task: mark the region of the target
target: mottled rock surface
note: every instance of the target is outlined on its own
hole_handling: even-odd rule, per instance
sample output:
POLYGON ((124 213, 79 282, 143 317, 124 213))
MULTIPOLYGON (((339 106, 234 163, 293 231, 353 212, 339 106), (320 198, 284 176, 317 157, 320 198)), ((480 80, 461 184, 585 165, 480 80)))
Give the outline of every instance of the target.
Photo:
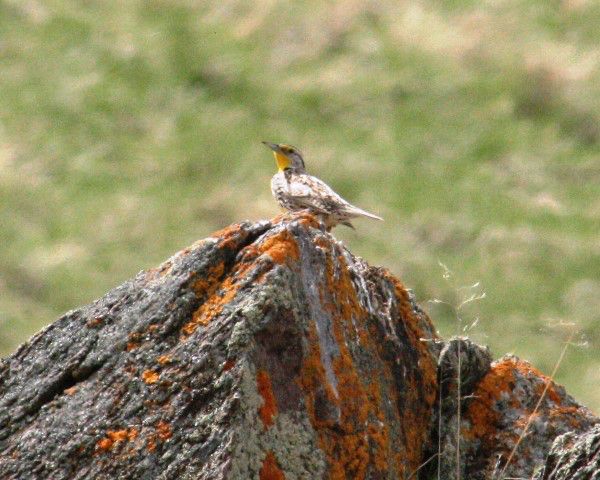
POLYGON ((591 430, 581 433, 570 432, 562 435, 555 440, 543 467, 535 480, 600 480, 600 424, 596 424, 591 430))
MULTIPOLYGON (((475 344, 469 340, 461 338, 446 342, 440 356, 441 402, 441 428, 433 427, 431 456, 440 451, 442 478, 449 480, 459 478, 473 480, 530 479, 543 465, 554 440, 559 436, 568 432, 574 435, 590 430, 599 420, 591 412, 568 395, 564 389, 523 360, 509 354, 493 363, 488 350, 475 344), (461 356, 460 413, 458 408, 457 379, 459 347, 461 356)), ((437 478, 437 464, 427 467, 423 478, 437 478)), ((555 477, 565 480, 572 477, 555 477)))
MULTIPOLYGON (((371 267, 318 227, 311 216, 283 217, 272 221, 234 225, 176 254, 156 269, 142 272, 89 306, 67 313, 0 363, 0 478, 5 479, 286 479, 436 479, 438 457, 444 478, 490 478, 500 471, 548 379, 527 364, 509 356, 492 364, 489 352, 465 339, 442 341, 407 289, 385 269, 371 267), (456 400, 460 384, 461 402, 456 400)), ((529 431, 507 468, 506 475, 530 478, 535 468, 543 466, 554 437, 570 431, 574 442, 598 420, 552 382, 529 431)))

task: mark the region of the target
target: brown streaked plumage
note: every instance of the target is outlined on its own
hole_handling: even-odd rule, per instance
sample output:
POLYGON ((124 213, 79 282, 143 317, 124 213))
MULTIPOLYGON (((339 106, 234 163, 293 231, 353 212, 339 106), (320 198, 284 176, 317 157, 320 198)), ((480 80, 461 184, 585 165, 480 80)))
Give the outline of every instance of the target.
POLYGON ((284 208, 292 212, 296 211, 307 210, 316 215, 328 230, 341 223, 352 228, 351 219, 357 217, 364 217, 381 220, 382 218, 354 206, 345 200, 326 184, 319 179, 306 173, 304 161, 299 150, 290 145, 262 142, 273 151, 279 170, 272 178, 271 183, 272 194, 278 203, 284 208))

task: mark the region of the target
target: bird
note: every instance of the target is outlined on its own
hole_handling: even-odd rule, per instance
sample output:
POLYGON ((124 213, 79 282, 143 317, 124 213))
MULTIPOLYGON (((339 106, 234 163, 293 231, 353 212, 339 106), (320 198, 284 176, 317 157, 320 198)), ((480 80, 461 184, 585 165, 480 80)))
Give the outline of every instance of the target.
POLYGON ((359 208, 346 201, 324 182, 318 178, 307 173, 303 157, 299 150, 292 145, 267 142, 261 142, 272 150, 278 167, 278 171, 271 179, 271 190, 274 197, 281 207, 291 212, 308 211, 316 216, 328 232, 339 223, 354 229, 350 220, 357 217, 365 217, 382 221, 382 218, 359 208))

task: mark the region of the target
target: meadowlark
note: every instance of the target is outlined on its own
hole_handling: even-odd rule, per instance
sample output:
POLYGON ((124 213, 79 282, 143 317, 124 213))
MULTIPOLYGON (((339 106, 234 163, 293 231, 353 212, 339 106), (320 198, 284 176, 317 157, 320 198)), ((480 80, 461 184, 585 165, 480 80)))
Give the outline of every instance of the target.
POLYGON ((262 142, 272 150, 278 167, 278 172, 272 177, 271 184, 272 194, 281 207, 292 212, 296 211, 307 210, 315 215, 328 231, 338 224, 342 224, 354 228, 349 219, 357 217, 366 217, 379 220, 384 219, 354 206, 345 200, 320 179, 306 173, 304 161, 302 156, 298 149, 290 145, 262 142))

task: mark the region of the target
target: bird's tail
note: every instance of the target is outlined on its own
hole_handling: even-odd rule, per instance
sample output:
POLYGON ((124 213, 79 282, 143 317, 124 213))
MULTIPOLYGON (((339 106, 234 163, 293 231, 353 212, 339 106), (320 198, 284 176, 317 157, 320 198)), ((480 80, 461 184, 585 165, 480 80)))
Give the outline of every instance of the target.
POLYGON ((354 206, 351 206, 345 210, 352 215, 368 217, 369 218, 378 220, 383 221, 383 218, 354 206))

